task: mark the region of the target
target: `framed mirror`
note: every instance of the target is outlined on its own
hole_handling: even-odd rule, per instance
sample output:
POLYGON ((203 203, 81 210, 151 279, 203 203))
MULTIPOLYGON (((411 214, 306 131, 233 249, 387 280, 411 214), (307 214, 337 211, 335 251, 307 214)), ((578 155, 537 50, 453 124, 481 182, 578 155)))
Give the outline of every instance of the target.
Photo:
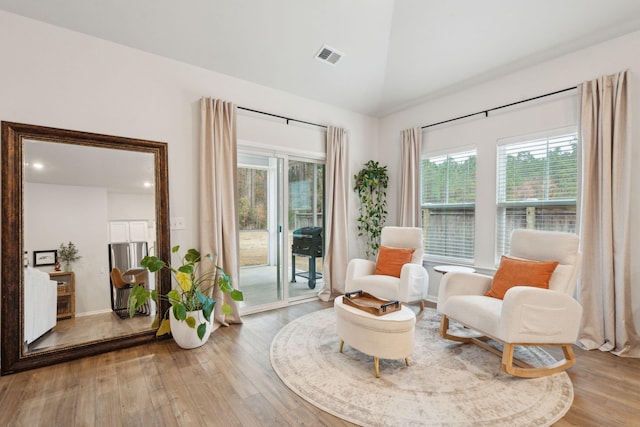
POLYGON ((1 274, 0 374, 7 374, 141 344, 155 339, 154 318, 168 308, 167 303, 145 307, 132 318, 125 311, 129 288, 114 286, 114 267, 118 267, 127 280, 166 293, 170 288, 170 275, 165 269, 152 275, 140 267, 139 260, 147 253, 166 259, 170 258, 167 143, 157 142, 2 121, 1 182, 2 223, 1 274), (73 244, 79 258, 66 265, 61 245, 68 249, 73 244))

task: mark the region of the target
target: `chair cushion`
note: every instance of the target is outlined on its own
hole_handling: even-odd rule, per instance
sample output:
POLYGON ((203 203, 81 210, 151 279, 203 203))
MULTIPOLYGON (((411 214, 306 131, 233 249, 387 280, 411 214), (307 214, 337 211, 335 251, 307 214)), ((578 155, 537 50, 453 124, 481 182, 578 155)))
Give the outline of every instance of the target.
POLYGON ((494 337, 499 338, 499 328, 501 321, 501 314, 503 301, 501 300, 480 295, 457 295, 449 298, 442 304, 438 304, 438 310, 452 319, 461 323, 477 331, 494 337))
POLYGON ((502 256, 500 265, 493 278, 491 289, 484 295, 500 299, 503 299, 505 294, 511 287, 518 286, 530 286, 548 289, 551 276, 559 263, 557 261, 549 262, 542 262, 518 259, 502 256))
MULTIPOLYGON (((400 279, 395 277, 384 275, 368 275, 357 277, 352 279, 350 285, 350 290, 362 290, 376 296, 377 297, 392 300, 399 300, 398 292, 400 283, 400 279)), ((404 303, 409 301, 400 301, 404 303)))
POLYGON ((376 275, 386 275, 400 278, 401 269, 403 265, 410 262, 415 251, 413 248, 397 248, 382 246, 380 246, 379 249, 375 272, 373 273, 376 275))

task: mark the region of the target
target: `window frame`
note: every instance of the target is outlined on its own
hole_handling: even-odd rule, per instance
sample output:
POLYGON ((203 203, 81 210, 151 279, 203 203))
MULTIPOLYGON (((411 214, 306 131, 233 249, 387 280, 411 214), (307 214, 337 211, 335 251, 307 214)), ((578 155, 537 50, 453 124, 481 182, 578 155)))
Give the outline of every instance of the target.
MULTIPOLYGON (((430 261, 453 263, 463 265, 473 265, 475 261, 475 246, 476 232, 475 228, 477 203, 477 173, 478 151, 476 145, 469 145, 467 146, 460 146, 445 150, 433 151, 424 153, 421 157, 420 176, 420 195, 421 227, 423 230, 423 248, 424 252, 423 259, 430 261), (424 171, 424 162, 440 157, 445 157, 445 161, 457 156, 463 156, 466 154, 475 157, 475 163, 473 177, 474 188, 473 197, 473 202, 437 203, 424 201, 425 192, 423 187, 425 182, 424 171), (472 236, 469 238, 462 238, 455 243, 461 247, 465 247, 471 252, 471 257, 454 256, 448 255, 429 253, 427 243, 429 238, 428 233, 425 227, 426 223, 425 211, 430 209, 438 209, 444 212, 458 210, 472 210, 473 226, 469 229, 465 229, 464 235, 472 236)), ((447 180, 445 199, 448 200, 450 195, 449 176, 447 176, 447 180)), ((467 216, 466 212, 463 216, 467 216)))
MULTIPOLYGON (((564 207, 575 212, 573 223, 574 230, 561 230, 566 231, 577 232, 578 228, 579 218, 580 171, 581 156, 579 134, 576 126, 571 126, 517 137, 498 140, 496 147, 496 180, 495 195, 496 199, 495 210, 495 265, 497 266, 502 255, 508 254, 510 234, 512 230, 519 228, 527 228, 529 227, 514 227, 509 230, 505 222, 506 211, 511 208, 525 208, 525 222, 535 215, 535 208, 560 208, 564 207), (532 144, 529 152, 541 145, 546 144, 545 158, 549 159, 549 154, 553 148, 549 145, 551 140, 556 140, 569 137, 573 137, 567 144, 575 144, 576 157, 575 184, 575 198, 563 198, 540 200, 506 200, 507 185, 500 179, 507 175, 503 169, 506 165, 507 154, 502 154, 507 146, 532 144), (533 212, 526 212, 526 208, 534 208, 533 212), (532 145, 539 140, 540 145, 532 145)), ((545 192, 548 196, 551 183, 548 179, 545 183, 545 192)), ((534 227, 529 228, 544 230, 550 227, 534 227)), ((544 174, 550 173, 547 168, 544 174)), ((548 160, 545 165, 548 169, 548 160)), ((550 214, 545 216, 550 219, 550 214)))

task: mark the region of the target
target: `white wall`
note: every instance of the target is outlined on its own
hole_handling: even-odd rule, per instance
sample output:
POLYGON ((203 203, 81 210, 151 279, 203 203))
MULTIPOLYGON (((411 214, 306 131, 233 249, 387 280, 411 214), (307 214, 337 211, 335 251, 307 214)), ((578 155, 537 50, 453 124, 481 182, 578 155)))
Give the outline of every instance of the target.
MULTIPOLYGON (((171 231, 171 243, 189 247, 197 243, 197 157, 196 146, 199 133, 199 98, 206 96, 232 101, 238 105, 311 122, 347 128, 349 132, 350 163, 353 170, 375 155, 379 120, 331 106, 147 53, 0 11, 0 50, 4 56, 0 74, 0 119, 11 121, 167 142, 169 146, 169 175, 170 215, 186 218, 186 229, 171 231)), ((324 132, 312 127, 275 121, 239 111, 238 134, 240 140, 271 144, 287 148, 324 152, 324 132)))
POLYGON ((120 221, 143 220, 151 222, 155 221, 155 201, 153 195, 139 194, 111 193, 107 193, 107 200, 108 208, 107 217, 109 221, 120 221))
MULTIPOLYGON (((29 252, 29 259, 33 266, 33 250, 57 250, 63 242, 66 246, 70 240, 78 248, 81 259, 71 264, 75 275, 76 292, 75 299, 76 316, 90 312, 110 310, 110 283, 108 273, 107 193, 106 188, 25 183, 24 242, 25 250, 29 252)), ((42 271, 50 272, 54 270, 53 266, 39 267, 42 271)))
MULTIPOLYGON (((397 194, 395 190, 399 188, 399 134, 402 129, 430 124, 567 88, 603 75, 629 69, 631 134, 633 162, 637 162, 640 152, 640 122, 637 118, 640 99, 640 54, 640 32, 635 32, 608 42, 584 49, 486 83, 465 89, 451 95, 429 101, 407 110, 387 116, 381 120, 380 156, 390 167, 390 219, 389 224, 397 222, 397 194)), ((578 124, 577 90, 490 113, 488 118, 478 116, 428 129, 423 132, 423 152, 444 147, 477 145, 477 169, 476 265, 483 269, 493 267, 495 223, 495 148, 497 139, 523 135, 578 124)), ((632 265, 632 282, 637 318, 640 318, 640 265, 632 265)), ((637 224, 632 223, 632 259, 638 259, 640 234, 637 224)), ((430 272, 430 297, 437 297, 440 274, 430 272)), ((640 214, 640 193, 632 194, 632 219, 640 214)), ((634 168, 632 181, 637 182, 640 177, 640 170, 634 168)))

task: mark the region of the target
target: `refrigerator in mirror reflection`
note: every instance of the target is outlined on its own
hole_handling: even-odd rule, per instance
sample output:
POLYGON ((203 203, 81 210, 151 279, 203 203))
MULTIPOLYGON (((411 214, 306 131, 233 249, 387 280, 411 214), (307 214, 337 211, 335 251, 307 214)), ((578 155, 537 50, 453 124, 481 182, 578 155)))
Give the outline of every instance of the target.
MULTIPOLYGON (((148 249, 147 242, 130 242, 128 243, 113 243, 109 244, 109 261, 111 289, 111 302, 112 310, 121 318, 125 320, 128 316, 127 303, 130 290, 135 284, 139 284, 148 289, 153 288, 152 277, 150 278, 150 273, 142 267, 141 263, 143 258, 148 255, 148 249)), ((148 315, 153 314, 154 309, 150 304, 146 304, 135 314, 144 315, 148 315)))
POLYGON ((128 271, 132 269, 142 269, 141 260, 148 254, 147 246, 147 242, 132 242, 128 243, 115 243, 109 244, 109 254, 110 270, 116 267, 125 274, 128 271))

